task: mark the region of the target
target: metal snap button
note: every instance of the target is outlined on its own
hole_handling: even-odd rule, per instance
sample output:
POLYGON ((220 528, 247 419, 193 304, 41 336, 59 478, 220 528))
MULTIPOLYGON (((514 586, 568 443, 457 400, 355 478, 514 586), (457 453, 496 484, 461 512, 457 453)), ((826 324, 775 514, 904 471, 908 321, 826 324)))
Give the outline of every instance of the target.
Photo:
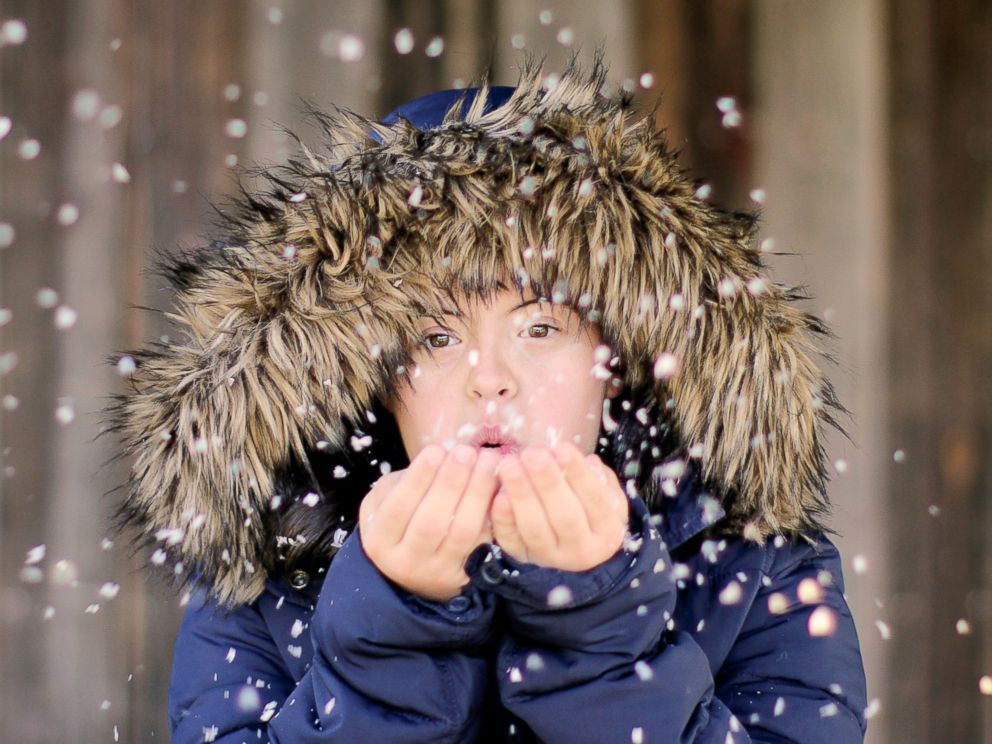
POLYGON ((290 577, 290 583, 293 588, 297 590, 303 590, 310 584, 310 576, 306 571, 299 569, 293 571, 290 577))
POLYGON ((471 605, 471 600, 467 597, 463 595, 457 595, 447 602, 447 609, 452 612, 457 613, 465 612, 471 605))
POLYGON ((482 564, 480 572, 485 581, 486 581, 490 584, 496 585, 502 583, 504 579, 500 565, 495 561, 491 561, 482 564))

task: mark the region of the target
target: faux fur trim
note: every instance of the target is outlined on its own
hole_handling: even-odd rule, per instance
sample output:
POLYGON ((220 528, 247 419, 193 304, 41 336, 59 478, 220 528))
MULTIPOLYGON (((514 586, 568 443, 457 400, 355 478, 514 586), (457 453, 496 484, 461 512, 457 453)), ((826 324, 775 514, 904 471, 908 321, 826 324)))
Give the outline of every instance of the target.
POLYGON ((196 575, 224 605, 250 602, 260 594, 272 560, 272 514, 281 511, 280 474, 310 469, 313 452, 349 452, 354 429, 368 423, 367 413, 406 371, 416 334, 415 316, 454 311, 454 291, 489 293, 506 277, 556 301, 569 302, 599 321, 624 369, 626 387, 652 392, 709 485, 722 494, 734 523, 751 539, 821 528, 819 518, 827 509, 823 429, 842 408, 812 358, 828 330, 818 318, 789 304, 801 294, 769 279, 755 244, 756 216, 721 210, 702 199, 649 117, 635 118, 628 99, 602 95, 607 73, 600 59, 587 74, 573 62, 558 78, 529 61, 510 100, 484 115, 485 88, 461 120, 454 106, 442 126, 422 132, 403 119, 388 127, 350 112, 312 113, 323 129, 322 152, 301 146, 302 158, 268 173, 270 193, 243 193, 223 239, 202 250, 161 259, 175 290, 174 320, 183 338, 127 352, 136 362, 129 392, 116 397, 106 413, 133 465, 120 517, 163 548, 178 576, 196 575))

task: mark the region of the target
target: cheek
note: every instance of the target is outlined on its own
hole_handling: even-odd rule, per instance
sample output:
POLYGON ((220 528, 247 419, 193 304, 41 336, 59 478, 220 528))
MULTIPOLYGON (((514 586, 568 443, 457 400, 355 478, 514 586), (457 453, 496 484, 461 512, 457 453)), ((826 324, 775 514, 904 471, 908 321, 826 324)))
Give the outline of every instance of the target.
POLYGON ((396 404, 393 413, 402 434, 410 441, 418 440, 433 431, 449 417, 452 403, 455 399, 451 392, 450 384, 445 384, 444 380, 435 380, 432 376, 424 375, 412 381, 412 385, 406 385, 396 396, 396 404))

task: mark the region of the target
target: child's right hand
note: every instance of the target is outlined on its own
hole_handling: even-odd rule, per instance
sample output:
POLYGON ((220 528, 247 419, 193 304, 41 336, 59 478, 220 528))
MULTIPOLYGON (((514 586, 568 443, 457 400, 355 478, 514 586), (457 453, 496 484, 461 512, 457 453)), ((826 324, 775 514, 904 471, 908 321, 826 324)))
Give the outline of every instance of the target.
POLYGON ((405 590, 430 600, 443 601, 457 595, 468 580, 463 567, 469 554, 479 545, 491 541, 488 513, 491 501, 498 487, 495 469, 500 456, 491 450, 459 445, 448 452, 438 445, 429 445, 419 452, 408 468, 386 474, 377 481, 361 503, 359 517, 362 546, 370 559, 385 576, 405 590))

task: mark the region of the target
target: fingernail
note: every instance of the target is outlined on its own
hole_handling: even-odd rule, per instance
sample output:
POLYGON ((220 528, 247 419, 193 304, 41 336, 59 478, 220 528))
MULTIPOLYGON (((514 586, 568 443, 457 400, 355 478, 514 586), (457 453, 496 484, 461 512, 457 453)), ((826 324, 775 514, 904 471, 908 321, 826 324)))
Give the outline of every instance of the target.
POLYGON ((573 453, 567 442, 563 441, 559 441, 555 448, 555 455, 559 461, 563 463, 571 461, 573 458, 573 453))

